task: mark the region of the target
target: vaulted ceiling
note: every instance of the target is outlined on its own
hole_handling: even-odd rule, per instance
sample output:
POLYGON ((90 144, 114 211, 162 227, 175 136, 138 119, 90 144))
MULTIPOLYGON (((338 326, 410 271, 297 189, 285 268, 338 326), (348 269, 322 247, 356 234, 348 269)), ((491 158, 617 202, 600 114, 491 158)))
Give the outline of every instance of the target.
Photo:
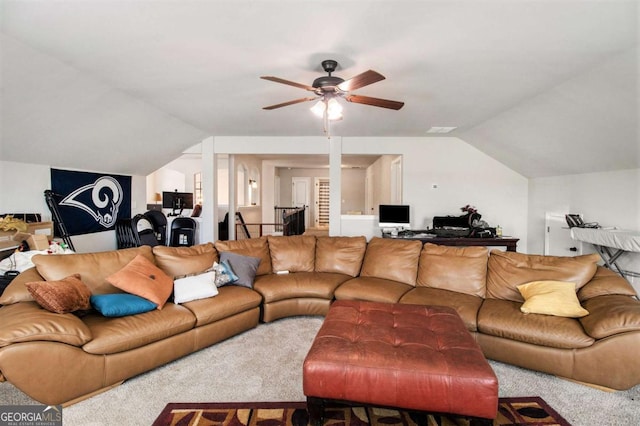
POLYGON ((308 85, 323 73, 319 63, 326 58, 340 62, 336 74, 346 79, 371 68, 388 79, 357 90, 358 94, 405 101, 400 112, 345 102, 344 120, 332 127, 335 136, 399 136, 426 137, 431 126, 456 126, 452 133, 525 176, 533 177, 640 168, 638 65, 639 1, 522 0, 500 1, 401 1, 316 1, 236 0, 230 1, 0 0, 2 26, 1 43, 2 122, 0 159, 65 167, 145 175, 164 165, 207 136, 321 136, 323 124, 309 112, 310 102, 265 112, 261 107, 309 95, 304 90, 259 79, 268 74, 308 85))

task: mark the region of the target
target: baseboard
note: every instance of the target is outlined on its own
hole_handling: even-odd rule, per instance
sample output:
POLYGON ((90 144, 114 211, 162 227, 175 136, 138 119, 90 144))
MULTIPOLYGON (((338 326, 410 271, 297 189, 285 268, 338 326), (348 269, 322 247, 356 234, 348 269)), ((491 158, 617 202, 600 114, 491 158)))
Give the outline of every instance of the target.
POLYGON ((63 407, 67 407, 87 399, 99 394, 110 390, 124 383, 124 380, 118 382, 114 384, 97 390, 79 397, 66 402, 61 404, 63 407))

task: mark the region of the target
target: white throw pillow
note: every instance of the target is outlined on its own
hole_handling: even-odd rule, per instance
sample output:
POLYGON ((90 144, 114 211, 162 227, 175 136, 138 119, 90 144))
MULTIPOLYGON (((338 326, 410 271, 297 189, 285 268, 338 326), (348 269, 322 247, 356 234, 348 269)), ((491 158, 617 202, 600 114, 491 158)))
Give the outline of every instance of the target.
POLYGON ((178 304, 200 299, 216 296, 218 294, 218 290, 214 282, 215 276, 214 270, 200 274, 177 279, 174 280, 174 303, 178 304))

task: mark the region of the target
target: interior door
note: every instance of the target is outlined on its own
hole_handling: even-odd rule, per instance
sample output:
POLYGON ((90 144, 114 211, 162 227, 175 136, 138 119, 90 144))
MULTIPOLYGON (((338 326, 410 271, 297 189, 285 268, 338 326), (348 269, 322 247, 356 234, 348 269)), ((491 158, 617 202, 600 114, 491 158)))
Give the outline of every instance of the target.
POLYGON ((558 213, 545 213, 545 255, 562 256, 576 256, 582 254, 582 247, 581 243, 572 239, 570 235, 570 229, 567 224, 564 214, 558 213))
POLYGON ((292 177, 292 207, 306 207, 305 216, 305 228, 309 227, 310 218, 309 217, 311 213, 309 209, 310 201, 310 190, 311 182, 309 177, 292 177))

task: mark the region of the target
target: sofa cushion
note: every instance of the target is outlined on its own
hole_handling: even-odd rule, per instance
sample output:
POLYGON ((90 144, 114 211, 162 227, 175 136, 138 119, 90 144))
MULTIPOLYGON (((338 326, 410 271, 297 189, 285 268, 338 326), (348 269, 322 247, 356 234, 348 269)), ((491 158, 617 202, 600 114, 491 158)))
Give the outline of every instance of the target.
POLYGON ((589 315, 579 319, 586 332, 592 337, 596 339, 601 339, 616 334, 634 331, 640 331, 640 301, 632 297, 621 295, 607 295, 589 299, 583 303, 584 307, 589 311, 589 315))
POLYGON ((1 307, 0 312, 0 347, 15 343, 31 341, 47 341, 60 342, 79 347, 91 340, 92 336, 91 332, 81 319, 71 313, 63 314, 53 313, 40 307, 36 302, 23 302, 1 307))
POLYGON ((313 272, 315 263, 316 236, 309 236, 300 235, 298 236, 269 236, 268 241, 271 258, 273 272, 285 271, 294 272, 313 272))
POLYGON ((32 260, 39 274, 47 281, 55 281, 76 273, 80 274, 84 283, 88 286, 92 294, 100 294, 117 293, 121 291, 108 282, 106 278, 120 270, 139 254, 152 262, 154 258, 151 247, 143 246, 134 248, 93 253, 56 255, 34 255, 32 260))
POLYGON ((611 270, 602 266, 598 266, 594 277, 578 291, 578 297, 581 302, 583 302, 591 298, 606 295, 621 295, 637 297, 637 293, 631 284, 625 279, 611 270))
POLYGON ((195 300, 212 297, 218 295, 218 290, 215 281, 215 270, 203 273, 180 278, 174 280, 174 303, 179 304, 195 300))
POLYGON ((335 291, 334 295, 337 300, 361 300, 377 302, 395 303, 399 301, 402 296, 414 287, 410 285, 396 281, 380 278, 359 276, 355 278, 350 279, 339 286, 335 291))
POLYGON ((419 258, 422 247, 422 242, 415 240, 405 240, 373 237, 368 244, 366 250, 360 275, 362 277, 373 277, 383 279, 396 281, 415 286, 416 282, 419 258))
POLYGON ((101 314, 106 317, 118 317, 138 314, 151 311, 157 308, 156 304, 144 298, 132 294, 124 293, 96 295, 91 296, 91 305, 101 314))
POLYGON ((155 246, 153 249, 156 263, 168 276, 173 277, 200 273, 212 267, 214 262, 218 261, 218 254, 212 242, 188 247, 177 247, 155 246))
POLYGON ((258 277, 254 285, 254 289, 262 295, 265 303, 286 299, 299 298, 316 298, 332 300, 336 288, 342 283, 351 278, 343 274, 311 272, 297 272, 288 274, 271 274, 258 277))
POLYGON ((255 291, 246 287, 236 286, 225 286, 220 288, 217 296, 213 298, 202 299, 184 303, 182 306, 190 310, 196 319, 195 327, 198 327, 215 322, 234 315, 259 307, 262 301, 262 297, 255 291))
POLYGON ((576 283, 576 289, 580 289, 594 276, 600 256, 596 254, 592 254, 574 257, 569 257, 534 255, 530 255, 513 252, 505 252, 498 250, 492 250, 489 255, 487 281, 487 298, 502 299, 518 302, 524 301, 516 286, 530 282, 545 280, 566 281, 576 283))
POLYGON ((256 257, 246 256, 231 252, 223 252, 221 255, 221 263, 224 264, 229 265, 233 273, 232 279, 230 284, 242 286, 249 288, 252 288, 257 271, 261 262, 261 259, 256 257))
POLYGON ((157 305, 157 309, 162 309, 172 292, 173 288, 173 279, 166 274, 145 257, 138 255, 135 258, 119 271, 107 277, 107 281, 116 287, 126 292, 137 295, 151 301, 157 305))
POLYGON ((478 329, 481 333, 498 337, 541 346, 564 349, 573 349, 590 347, 595 341, 592 337, 586 334, 578 319, 546 315, 526 314, 520 311, 521 303, 506 300, 490 299, 484 299, 478 314, 478 329))
POLYGON ((259 267, 257 271, 257 275, 270 274, 272 271, 271 258, 267 241, 267 237, 263 237, 259 238, 255 238, 240 240, 216 241, 215 246, 219 253, 227 251, 247 256, 260 258, 261 260, 259 267))
POLYGON ((95 314, 87 316, 83 319, 94 338, 82 347, 86 352, 94 354, 110 354, 122 352, 140 347, 192 329, 195 324, 195 318, 191 311, 181 306, 169 303, 161 310, 155 310, 140 314, 115 318, 110 318, 95 314))
POLYGON ((517 287, 525 300, 524 304, 520 308, 522 312, 527 313, 541 314, 575 318, 582 317, 589 314, 580 304, 576 295, 574 283, 561 281, 536 281, 523 284, 517 287))
POLYGON ((401 297, 399 303, 422 305, 434 305, 447 306, 455 309, 458 314, 462 319, 467 329, 472 332, 477 331, 477 317, 479 309, 483 301, 481 297, 443 289, 426 287, 417 287, 410 290, 401 297))
POLYGON ((475 296, 484 297, 486 293, 486 279, 488 256, 488 251, 486 247, 451 247, 426 243, 423 247, 420 257, 418 271, 417 286, 439 288, 475 296))
POLYGON ((91 293, 88 287, 83 283, 79 274, 75 274, 56 281, 43 281, 29 282, 25 284, 28 290, 39 305, 48 310, 55 313, 69 313, 81 310, 87 310, 91 308, 90 299, 91 293))
POLYGON ((315 272, 321 272, 338 273, 356 277, 360 272, 364 256, 367 246, 366 238, 362 236, 358 237, 334 237, 320 236, 316 238, 315 263, 315 272))

